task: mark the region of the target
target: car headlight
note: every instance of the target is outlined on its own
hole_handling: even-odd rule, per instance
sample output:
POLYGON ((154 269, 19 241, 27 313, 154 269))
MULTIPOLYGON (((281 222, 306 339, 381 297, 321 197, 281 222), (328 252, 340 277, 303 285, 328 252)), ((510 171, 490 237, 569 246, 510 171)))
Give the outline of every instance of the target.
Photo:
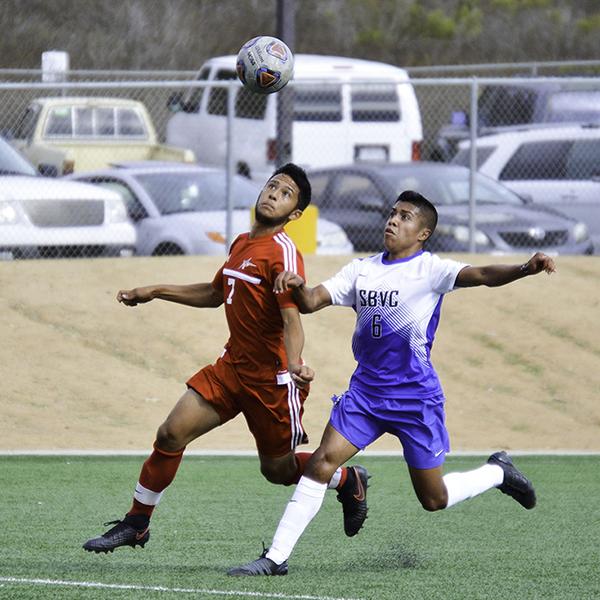
POLYGON ((19 214, 13 202, 7 201, 0 201, 0 225, 13 225, 17 223, 20 219, 19 214))
POLYGON ((573 232, 574 238, 576 242, 581 242, 589 238, 589 234, 588 229, 585 223, 581 222, 577 222, 573 228, 573 232))
POLYGON ((106 217, 107 223, 118 223, 127 221, 128 218, 126 208, 124 202, 119 198, 112 198, 106 202, 106 208, 107 213, 106 217))
POLYGON ((319 247, 328 247, 343 246, 348 244, 348 240, 347 236, 343 230, 339 230, 323 235, 317 237, 317 243, 319 247))
MULTIPOLYGON (((456 241, 462 244, 468 244, 470 236, 469 227, 461 225, 455 226, 443 226, 439 227, 440 233, 443 233, 447 235, 452 235, 456 241)), ((474 235, 474 241, 477 246, 486 246, 490 245, 490 239, 485 233, 475 228, 474 235)))

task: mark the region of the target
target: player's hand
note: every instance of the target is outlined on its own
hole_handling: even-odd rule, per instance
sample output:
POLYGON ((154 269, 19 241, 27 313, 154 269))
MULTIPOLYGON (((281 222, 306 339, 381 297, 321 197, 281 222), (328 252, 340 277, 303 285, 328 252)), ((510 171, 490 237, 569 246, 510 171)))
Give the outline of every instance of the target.
POLYGON ((314 370, 306 365, 288 365, 288 369, 291 375, 292 380, 293 380, 297 387, 302 388, 308 386, 313 380, 315 375, 314 370))
POLYGON ((275 281, 273 290, 276 294, 285 292, 289 289, 297 288, 302 287, 305 283, 304 279, 296 273, 288 271, 282 271, 277 277, 275 281))
POLYGON ((552 258, 541 252, 536 252, 523 267, 527 275, 537 274, 543 271, 550 274, 556 271, 554 260, 552 258))
POLYGON ((116 298, 118 302, 125 304, 127 306, 135 306, 138 304, 142 304, 151 301, 155 297, 153 296, 154 288, 152 287, 142 287, 140 288, 136 288, 129 290, 120 290, 117 294, 116 298))

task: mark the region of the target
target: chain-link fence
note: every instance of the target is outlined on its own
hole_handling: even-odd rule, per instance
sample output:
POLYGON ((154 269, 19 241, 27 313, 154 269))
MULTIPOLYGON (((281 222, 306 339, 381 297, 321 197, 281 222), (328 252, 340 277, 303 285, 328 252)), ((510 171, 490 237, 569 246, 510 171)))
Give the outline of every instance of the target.
POLYGON ((400 81, 376 79, 294 81, 278 94, 263 96, 252 94, 234 79, 233 69, 216 66, 193 79, 165 80, 133 72, 127 81, 124 73, 115 74, 112 81, 87 81, 93 74, 70 74, 68 82, 17 81, 17 74, 0 84, 0 241, 0 257, 198 254, 223 254, 234 236, 250 227, 251 209, 264 182, 278 163, 291 160, 308 169, 313 187, 313 203, 319 210, 316 228, 317 254, 381 251, 384 226, 392 203, 405 188, 419 191, 435 203, 439 213, 438 228, 429 243, 431 251, 530 252, 539 249, 551 253, 589 254, 600 245, 600 79, 595 77, 563 78, 416 78, 400 81))

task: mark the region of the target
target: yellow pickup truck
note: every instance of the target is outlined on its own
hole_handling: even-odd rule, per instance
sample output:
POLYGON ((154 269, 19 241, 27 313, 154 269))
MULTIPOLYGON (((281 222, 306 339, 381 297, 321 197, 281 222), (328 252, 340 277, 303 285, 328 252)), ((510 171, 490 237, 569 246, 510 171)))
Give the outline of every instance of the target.
POLYGON ((129 99, 102 97, 47 97, 34 99, 28 106, 13 131, 11 143, 43 173, 62 174, 103 168, 114 162, 152 160, 196 163, 194 152, 188 149, 160 144, 149 113, 142 102, 129 99))

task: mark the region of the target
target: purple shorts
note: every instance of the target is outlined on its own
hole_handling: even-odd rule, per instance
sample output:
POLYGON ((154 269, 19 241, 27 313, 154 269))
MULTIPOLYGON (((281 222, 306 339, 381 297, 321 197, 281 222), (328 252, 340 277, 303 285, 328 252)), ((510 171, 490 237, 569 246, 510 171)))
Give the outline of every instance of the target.
POLYGON ((448 434, 445 426, 444 395, 423 399, 399 399, 375 397, 355 388, 351 388, 340 396, 333 396, 334 405, 330 417, 330 423, 334 429, 355 446, 362 450, 386 432, 398 437, 402 445, 404 457, 409 466, 418 469, 428 469, 437 467, 444 463, 446 453, 450 451, 448 434))

